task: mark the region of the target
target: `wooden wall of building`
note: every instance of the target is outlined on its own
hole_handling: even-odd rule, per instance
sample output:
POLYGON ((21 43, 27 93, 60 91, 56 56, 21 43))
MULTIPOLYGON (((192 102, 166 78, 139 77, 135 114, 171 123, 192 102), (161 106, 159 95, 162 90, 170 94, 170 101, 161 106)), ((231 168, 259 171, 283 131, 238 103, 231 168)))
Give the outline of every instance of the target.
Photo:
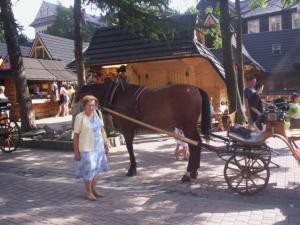
MULTIPOLYGON (((20 117, 20 112, 19 105, 17 102, 16 90, 15 83, 13 79, 8 78, 4 80, 5 90, 5 94, 8 98, 12 105, 11 108, 10 112, 10 116, 15 119, 19 119, 20 117)), ((51 100, 51 101, 44 103, 34 103, 32 106, 35 117, 37 119, 54 116, 57 114, 59 106, 57 101, 55 101, 51 100)), ((48 84, 49 92, 50 93, 51 86, 50 88, 51 81, 46 81, 43 83, 48 84)))
POLYGON ((171 60, 147 62, 130 64, 128 66, 127 74, 129 78, 130 83, 141 85, 152 88, 161 87, 171 84, 191 84, 201 88, 206 91, 211 98, 213 103, 214 109, 218 109, 221 101, 226 101, 227 98, 226 87, 224 82, 214 68, 206 59, 199 57, 192 58, 187 58, 171 60))

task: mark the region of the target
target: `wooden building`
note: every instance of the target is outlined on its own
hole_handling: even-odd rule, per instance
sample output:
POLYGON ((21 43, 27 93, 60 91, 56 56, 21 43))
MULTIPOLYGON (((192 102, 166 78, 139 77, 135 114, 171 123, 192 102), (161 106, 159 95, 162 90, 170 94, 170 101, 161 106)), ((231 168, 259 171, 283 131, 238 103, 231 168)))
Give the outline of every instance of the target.
MULTIPOLYGON (((31 96, 32 100, 33 110, 35 114, 35 118, 42 118, 56 115, 58 111, 58 104, 57 99, 52 97, 51 86, 53 81, 62 82, 68 82, 77 80, 77 76, 72 72, 66 69, 65 68, 65 64, 61 61, 30 58, 23 57, 24 68, 25 70, 25 75, 31 96)), ((5 93, 12 105, 10 112, 10 114, 13 118, 18 119, 20 110, 19 108, 19 104, 17 100, 15 82, 10 68, 9 61, 7 60, 0 68, 0 83, 5 86, 5 93)))

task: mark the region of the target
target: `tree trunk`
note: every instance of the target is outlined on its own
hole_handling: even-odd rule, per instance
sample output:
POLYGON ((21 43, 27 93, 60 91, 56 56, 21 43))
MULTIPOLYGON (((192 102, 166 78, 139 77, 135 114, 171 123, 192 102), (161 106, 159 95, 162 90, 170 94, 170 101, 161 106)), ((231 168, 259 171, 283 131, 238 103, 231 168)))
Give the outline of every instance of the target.
POLYGON ((78 79, 78 88, 79 88, 85 84, 86 82, 84 64, 83 60, 82 47, 82 41, 81 22, 83 18, 82 15, 83 17, 81 10, 81 0, 74 0, 74 22, 75 26, 74 31, 74 35, 75 55, 76 67, 78 79))
POLYGON ((238 89, 237 80, 233 65, 232 49, 231 40, 232 36, 232 32, 230 30, 230 22, 229 9, 228 0, 220 0, 220 15, 221 13, 220 24, 222 37, 223 57, 223 61, 226 77, 226 81, 227 91, 229 102, 229 112, 231 113, 237 111, 237 119, 239 122, 239 118, 242 113, 242 108, 240 95, 238 89))
MULTIPOLYGON (((243 61, 242 42, 242 22, 240 4, 240 0, 236 0, 235 4, 236 14, 237 12, 236 31, 236 45, 237 65, 237 76, 239 95, 240 93, 241 106, 243 106, 244 94, 243 95, 244 87, 244 72, 243 67, 244 63, 243 61)), ((246 119, 245 120, 244 110, 241 110, 237 117, 237 122, 240 123, 244 123, 246 119)))
POLYGON ((242 46, 242 21, 241 17, 240 0, 236 0, 235 8, 236 10, 237 15, 236 28, 236 42, 237 60, 237 71, 238 85, 241 98, 241 99, 243 103, 243 99, 244 81, 243 59, 242 46))
POLYGON ((11 66, 12 73, 15 81, 17 100, 20 106, 21 128, 23 131, 27 131, 32 130, 35 126, 35 122, 33 117, 31 97, 30 96, 25 75, 22 57, 20 47, 18 41, 17 27, 15 21, 12 9, 10 0, 1 0, 0 3, 1 11, 3 22, 6 43, 11 66))

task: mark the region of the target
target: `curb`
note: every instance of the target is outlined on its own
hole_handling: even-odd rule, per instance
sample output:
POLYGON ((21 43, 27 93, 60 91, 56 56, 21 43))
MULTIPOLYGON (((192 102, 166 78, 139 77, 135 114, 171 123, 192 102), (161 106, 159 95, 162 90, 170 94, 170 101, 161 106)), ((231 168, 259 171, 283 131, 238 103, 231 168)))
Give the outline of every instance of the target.
POLYGON ((45 149, 58 150, 69 151, 73 151, 73 145, 72 141, 63 141, 46 139, 40 140, 27 139, 23 139, 20 145, 21 147, 32 148, 45 149))

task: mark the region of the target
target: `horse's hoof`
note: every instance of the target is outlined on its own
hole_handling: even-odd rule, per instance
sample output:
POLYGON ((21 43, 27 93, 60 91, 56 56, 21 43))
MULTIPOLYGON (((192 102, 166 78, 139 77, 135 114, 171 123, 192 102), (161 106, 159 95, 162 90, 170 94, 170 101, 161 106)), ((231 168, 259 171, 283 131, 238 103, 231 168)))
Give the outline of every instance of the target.
POLYGON ((130 177, 138 175, 137 174, 137 173, 136 169, 131 169, 133 170, 128 170, 128 173, 127 171, 126 176, 130 177))
POLYGON ((181 181, 182 182, 184 183, 192 181, 191 180, 191 178, 187 175, 186 174, 182 176, 181 181))
POLYGON ((190 172, 190 176, 192 179, 196 179, 198 174, 198 172, 196 171, 192 172, 190 172))

